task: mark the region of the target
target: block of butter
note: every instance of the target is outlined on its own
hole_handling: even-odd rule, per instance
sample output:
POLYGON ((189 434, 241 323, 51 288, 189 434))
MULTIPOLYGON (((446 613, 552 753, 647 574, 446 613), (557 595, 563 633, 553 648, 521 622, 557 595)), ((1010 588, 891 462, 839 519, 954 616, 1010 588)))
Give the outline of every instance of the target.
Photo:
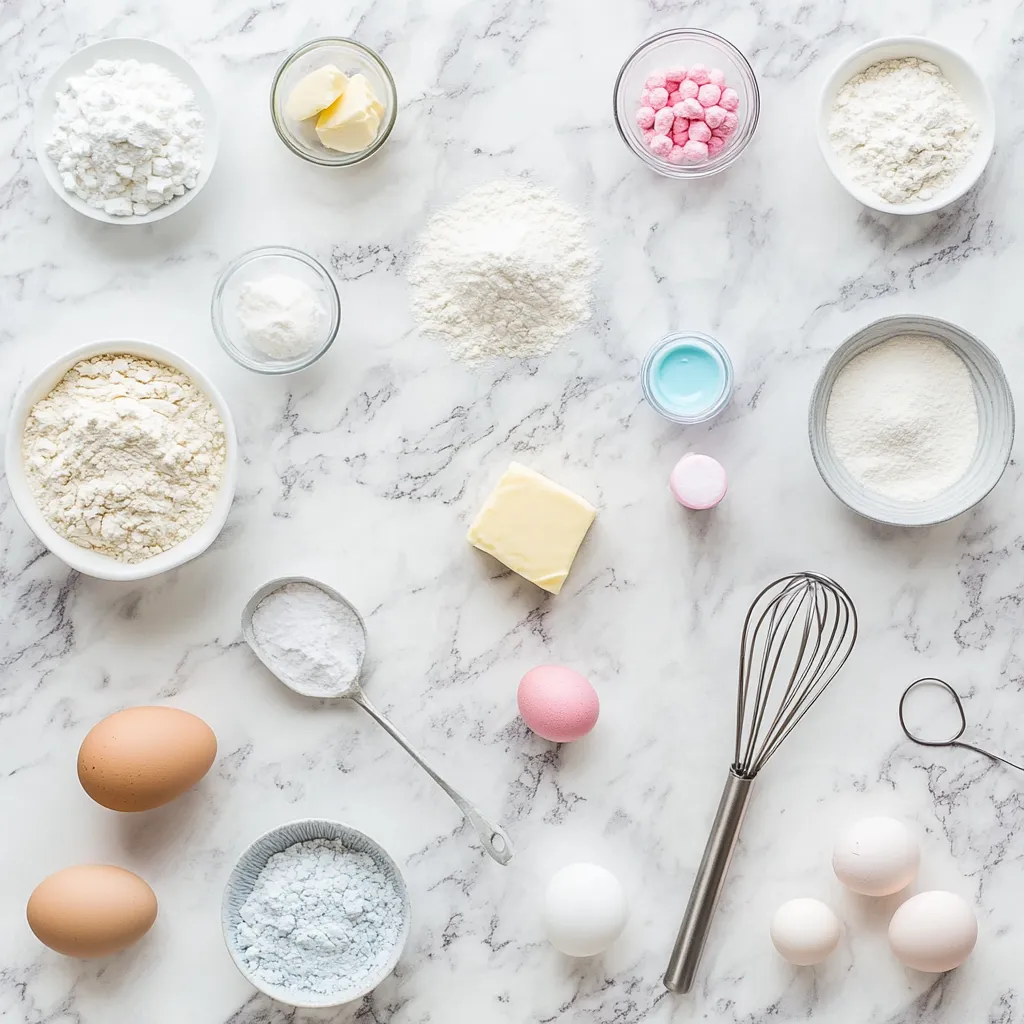
POLYGON ((497 484, 469 529, 468 539, 471 544, 494 557, 518 574, 550 593, 559 593, 581 544, 596 515, 596 509, 581 497, 525 466, 512 462, 497 484))
POLYGON ((285 105, 285 115, 296 120, 305 120, 316 116, 322 111, 331 106, 343 93, 349 81, 348 77, 333 64, 328 64, 313 71, 304 77, 292 88, 285 105))
POLYGON ((344 153, 357 153, 367 148, 376 138, 384 108, 374 93, 369 81, 361 74, 355 74, 348 82, 341 94, 332 105, 322 111, 316 123, 316 131, 321 142, 325 147, 344 153))

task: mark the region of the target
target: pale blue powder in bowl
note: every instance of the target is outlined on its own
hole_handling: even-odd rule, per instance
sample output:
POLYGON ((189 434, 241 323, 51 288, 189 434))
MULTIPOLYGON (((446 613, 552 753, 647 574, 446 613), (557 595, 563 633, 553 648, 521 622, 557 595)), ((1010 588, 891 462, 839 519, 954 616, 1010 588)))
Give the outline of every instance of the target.
POLYGON ((343 824, 324 819, 305 819, 281 825, 257 839, 241 856, 227 882, 222 909, 222 926, 227 947, 240 972, 259 990, 281 1002, 301 1007, 322 1008, 350 1002, 365 996, 393 971, 408 938, 410 923, 408 893, 400 871, 388 854, 366 835, 343 824))

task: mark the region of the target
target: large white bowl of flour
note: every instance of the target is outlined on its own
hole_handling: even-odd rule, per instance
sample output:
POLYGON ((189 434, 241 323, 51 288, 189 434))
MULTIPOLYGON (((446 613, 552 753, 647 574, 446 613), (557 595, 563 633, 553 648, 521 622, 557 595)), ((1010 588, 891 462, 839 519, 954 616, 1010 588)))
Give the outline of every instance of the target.
POLYGON ((233 421, 227 403, 206 375, 186 360, 164 347, 143 340, 116 339, 92 342, 70 351, 44 369, 22 389, 15 400, 10 416, 5 446, 5 466, 8 485, 17 508, 25 522, 43 545, 73 569, 96 578, 117 581, 133 581, 154 576, 179 566, 203 553, 217 537, 225 522, 234 497, 238 462, 237 443, 233 421), (127 562, 76 544, 59 533, 50 525, 36 501, 25 468, 23 450, 26 422, 34 405, 49 394, 77 363, 101 355, 125 354, 165 365, 189 378, 204 393, 223 423, 225 454, 223 469, 211 509, 204 522, 190 536, 166 550, 139 561, 127 562))
MULTIPOLYGON (((864 205, 882 213, 905 215, 932 213, 959 199, 978 182, 992 154, 995 136, 995 118, 992 98, 983 78, 964 56, 952 48, 923 37, 899 36, 881 38, 857 48, 838 64, 825 81, 820 96, 817 114, 817 135, 822 156, 832 174, 848 193, 864 205), (950 180, 928 198, 897 202, 888 201, 856 179, 853 169, 837 154, 830 138, 830 122, 837 97, 850 80, 882 61, 897 61, 906 58, 914 58, 934 64, 973 115, 977 130, 970 156, 950 180)), ((901 132, 916 113, 895 94, 889 99, 893 122, 877 138, 865 139, 866 148, 877 151, 882 167, 900 159, 901 147, 913 138, 915 131, 927 133, 924 125, 901 132), (889 144, 895 147, 886 153, 889 144)))

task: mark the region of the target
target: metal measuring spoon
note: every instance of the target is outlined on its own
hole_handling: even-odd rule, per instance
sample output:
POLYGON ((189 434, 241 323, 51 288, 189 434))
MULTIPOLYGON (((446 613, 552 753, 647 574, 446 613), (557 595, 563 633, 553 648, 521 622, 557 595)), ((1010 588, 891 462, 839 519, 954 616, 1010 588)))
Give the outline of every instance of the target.
POLYGON ((482 813, 435 772, 404 736, 367 698, 359 683, 366 650, 366 627, 358 610, 338 592, 321 582, 307 577, 292 576, 275 579, 260 587, 248 601, 242 612, 241 625, 243 637, 259 659, 284 685, 304 696, 342 698, 350 700, 366 712, 395 739, 457 805, 476 832, 487 853, 500 864, 507 865, 513 856, 513 848, 506 831, 486 819, 482 813), (261 647, 252 625, 253 614, 262 601, 280 588, 293 583, 306 584, 317 588, 346 609, 359 627, 362 639, 360 649, 357 653, 357 668, 351 680, 340 680, 336 689, 326 692, 319 687, 315 693, 280 674, 280 669, 261 647))
POLYGON ((961 740, 967 728, 966 714, 960 697, 951 685, 943 680, 933 677, 925 677, 915 681, 908 686, 901 696, 898 708, 900 725, 907 738, 919 745, 930 747, 940 747, 947 746, 964 748, 1024 772, 1024 767, 1001 756, 961 740), (914 733, 907 724, 905 716, 905 703, 910 694, 918 687, 923 685, 934 685, 946 691, 952 699, 959 717, 959 729, 948 739, 935 740, 928 739, 914 733))

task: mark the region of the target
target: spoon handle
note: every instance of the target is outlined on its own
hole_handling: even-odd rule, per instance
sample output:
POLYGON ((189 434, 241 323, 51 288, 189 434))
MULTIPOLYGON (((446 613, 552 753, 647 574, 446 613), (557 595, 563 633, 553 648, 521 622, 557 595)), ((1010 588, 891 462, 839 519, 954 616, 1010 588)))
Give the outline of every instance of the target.
POLYGON ((513 856, 513 849, 510 838, 501 827, 490 822, 478 809, 451 786, 433 769, 413 747, 402 733, 361 692, 350 697, 386 731, 390 734, 453 801, 460 809, 467 820, 473 827, 486 851, 500 865, 507 865, 513 856))

